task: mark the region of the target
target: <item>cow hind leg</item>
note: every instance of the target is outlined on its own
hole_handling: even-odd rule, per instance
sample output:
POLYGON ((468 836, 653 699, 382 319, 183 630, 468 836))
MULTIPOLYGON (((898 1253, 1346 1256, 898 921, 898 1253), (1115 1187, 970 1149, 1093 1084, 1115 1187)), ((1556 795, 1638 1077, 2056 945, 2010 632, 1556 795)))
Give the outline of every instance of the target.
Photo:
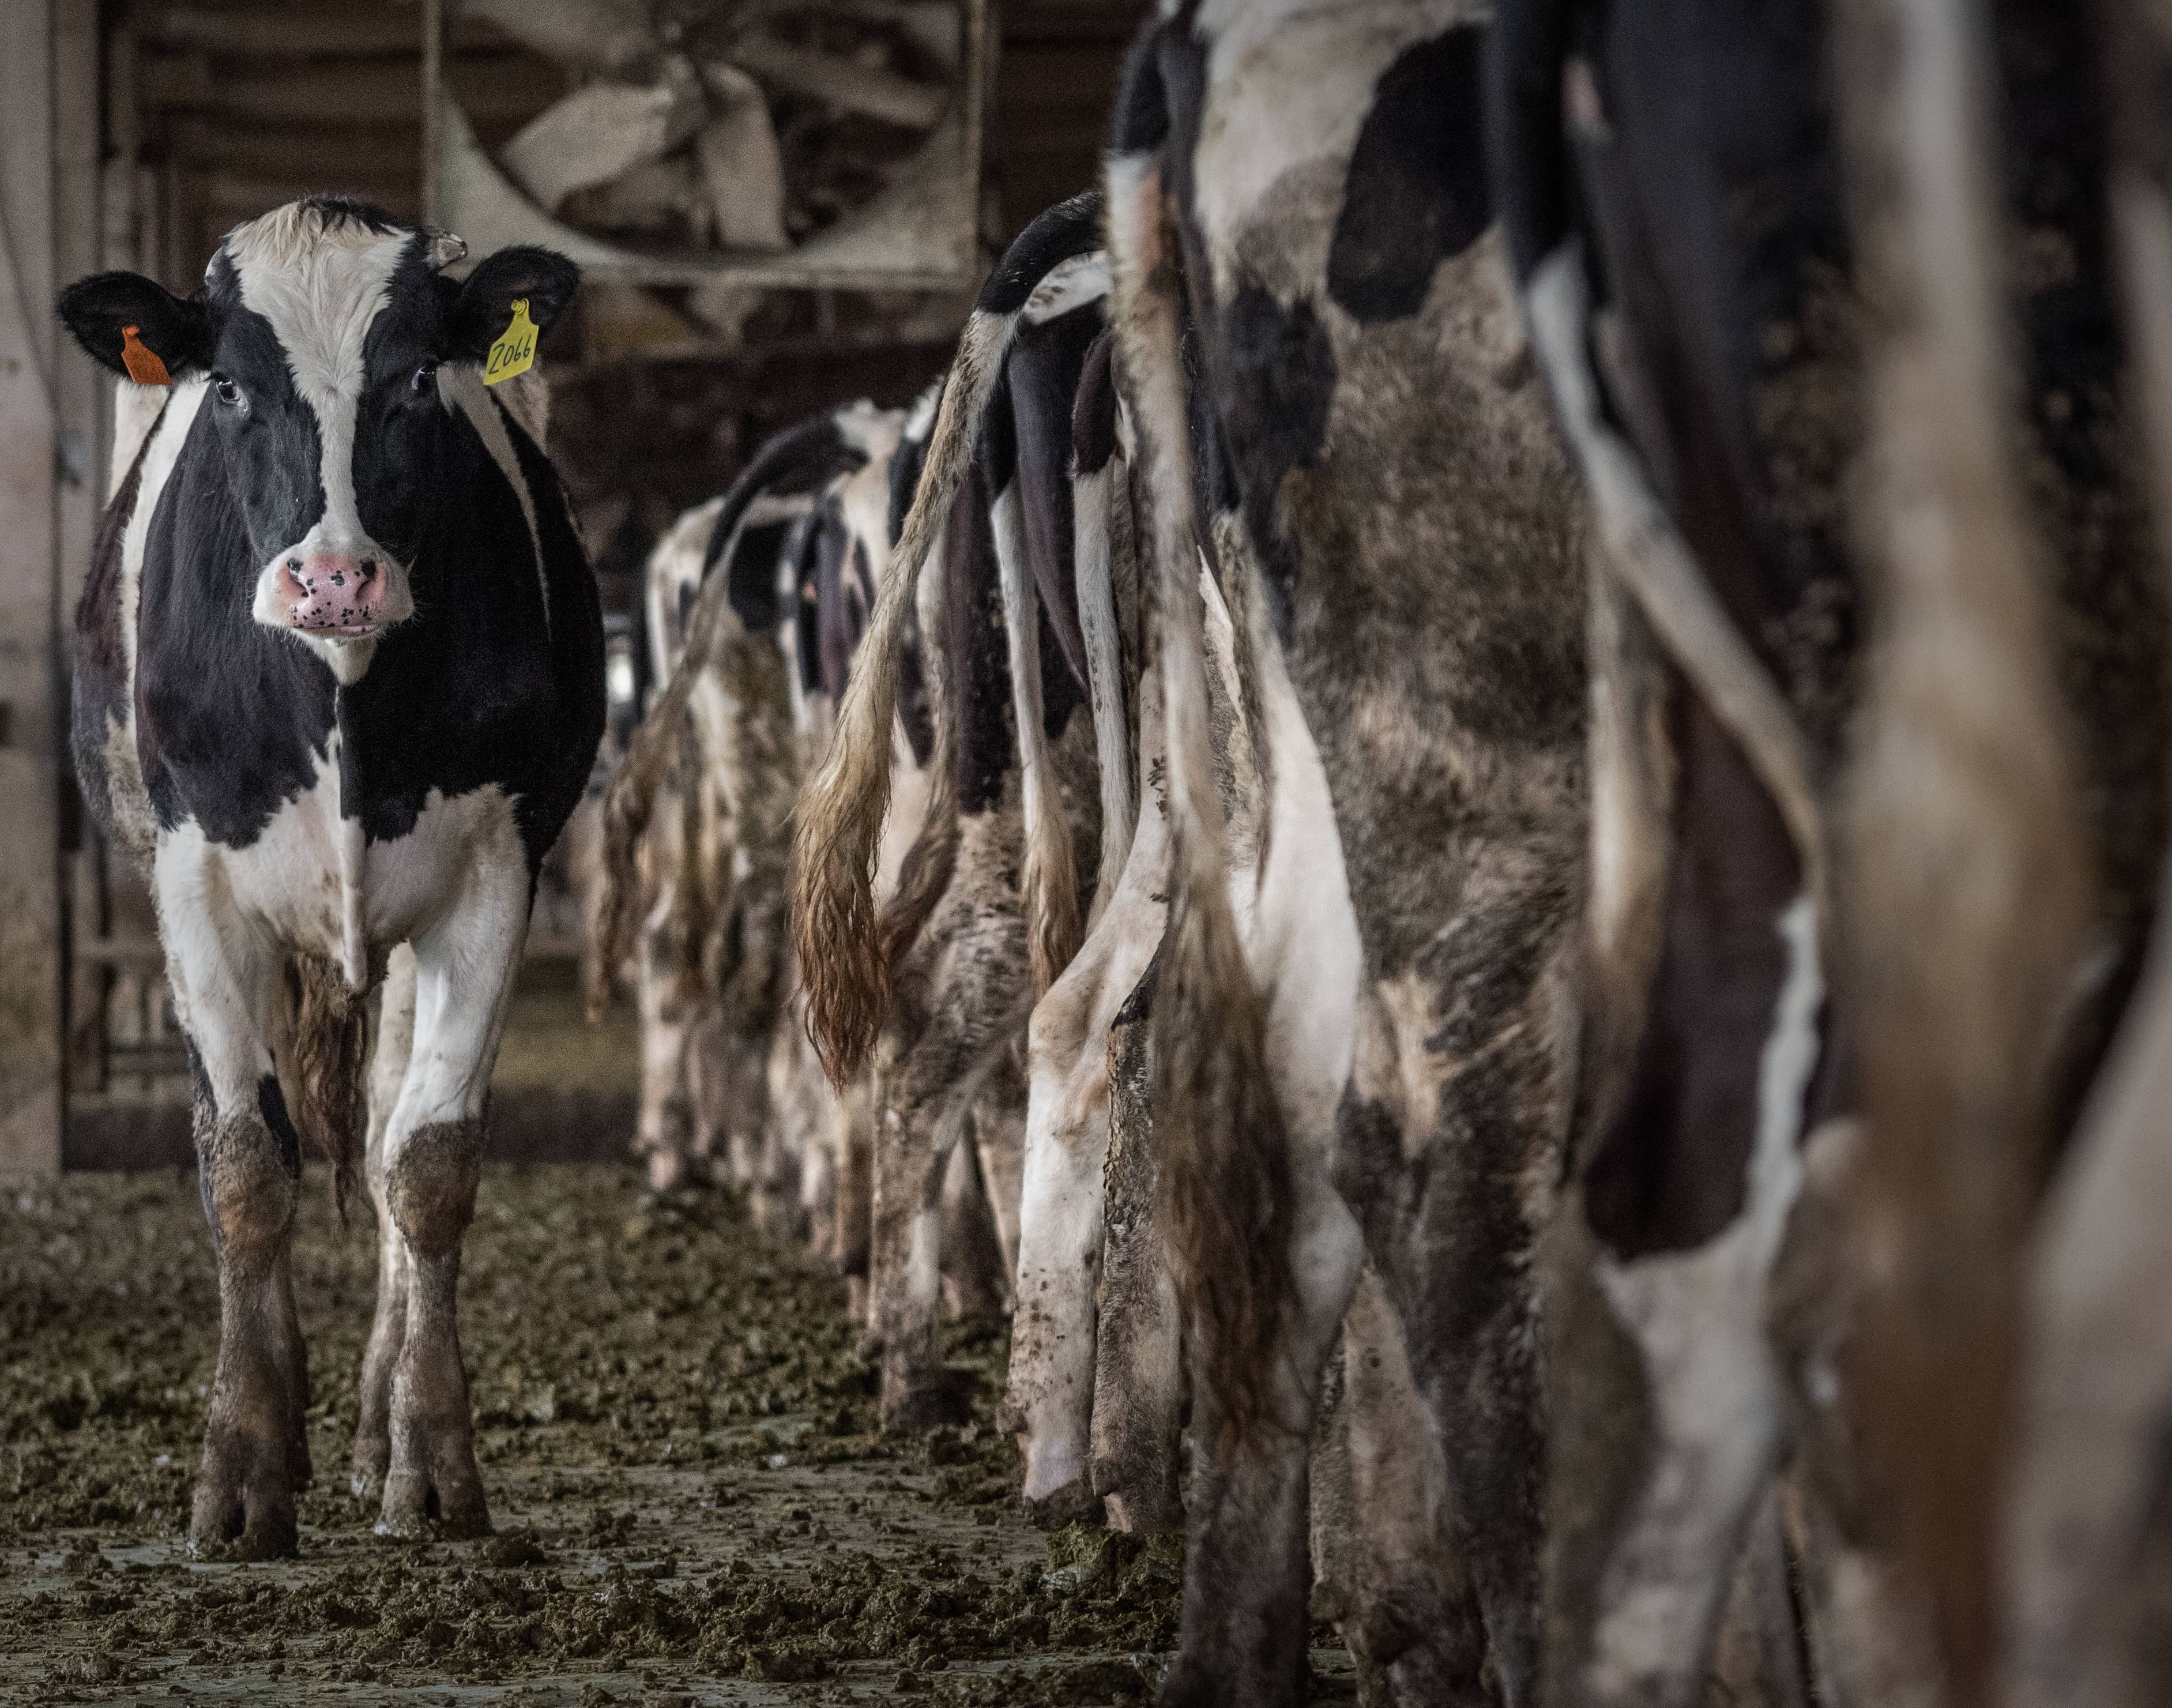
MULTIPOLYGON (((204 889, 184 875, 185 898, 161 899, 169 943, 169 969, 190 1052, 195 1091, 193 1120, 202 1195, 218 1258, 222 1329, 189 1533, 192 1550, 234 1558, 265 1559, 292 1555, 297 1548, 298 1442, 309 1398, 289 1275, 291 1231, 298 1199, 299 1141, 278 1083, 270 1038, 281 967, 238 921, 209 916, 204 889)), ((159 873, 162 892, 175 876, 162 858, 159 873)))
POLYGON ((410 1270, 405 1322, 392 1371, 389 1423, 390 1458, 378 1528, 380 1535, 418 1536, 433 1519, 447 1536, 476 1535, 489 1529, 487 1504, 474 1456, 472 1421, 456 1320, 458 1276, 464 1237, 472 1218, 483 1147, 483 1104, 525 935, 530 894, 526 864, 517 846, 491 851, 449 916, 417 939, 416 1049, 384 1142, 383 1191, 405 1249, 410 1270))
POLYGON ((404 1335, 411 1275, 407 1249, 393 1217, 386 1195, 384 1170, 385 1138, 411 1055, 415 1020, 416 964, 412 949, 403 944, 392 952, 382 987, 371 1055, 368 1088, 369 1117, 365 1168, 375 1214, 380 1253, 375 1307, 360 1381, 351 1487, 358 1498, 379 1493, 390 1461, 390 1427, 392 1375, 404 1335))
POLYGON ((1091 1485, 1112 1528, 1143 1533, 1182 1528, 1180 1447, 1185 1394, 1180 1310, 1161 1249, 1154 1212, 1160 1170, 1153 1138, 1148 983, 1120 1011, 1108 1041, 1109 1124, 1099 1307, 1094 1340, 1090 1446, 1091 1485))
POLYGON ((1490 1708, 1495 1693, 1485 1673, 1487 1635, 1464 1558, 1454 1538, 1447 1464, 1411 1377, 1401 1325, 1377 1275, 1368 1270, 1361 1278, 1344 1324, 1343 1396, 1337 1419, 1347 1464, 1352 1559, 1342 1627, 1368 1700, 1382 1704, 1490 1708))
MULTIPOLYGON (((943 1168, 940 1246, 943 1303, 947 1315, 965 1319, 992 1320, 1003 1315, 1002 1254, 976 1156, 976 1144, 954 1143, 943 1168)), ((983 1113, 976 1109, 968 1123, 977 1130, 983 1113)))

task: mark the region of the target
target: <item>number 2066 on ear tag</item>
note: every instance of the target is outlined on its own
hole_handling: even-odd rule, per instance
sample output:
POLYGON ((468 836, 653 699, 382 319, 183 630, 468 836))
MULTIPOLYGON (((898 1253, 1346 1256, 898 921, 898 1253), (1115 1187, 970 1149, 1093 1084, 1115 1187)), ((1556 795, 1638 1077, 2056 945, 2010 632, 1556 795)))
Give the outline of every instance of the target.
POLYGON ((486 384, 494 384, 525 373, 533 364, 540 330, 530 320, 529 299, 514 299, 510 325, 488 350, 484 377, 486 384))

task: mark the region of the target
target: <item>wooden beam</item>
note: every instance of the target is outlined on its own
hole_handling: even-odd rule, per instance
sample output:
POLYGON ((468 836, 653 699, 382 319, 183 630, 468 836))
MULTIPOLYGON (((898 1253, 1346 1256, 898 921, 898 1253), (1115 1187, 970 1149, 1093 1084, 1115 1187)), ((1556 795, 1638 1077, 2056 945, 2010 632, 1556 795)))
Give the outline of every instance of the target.
POLYGON ((55 628, 55 421, 47 383, 52 346, 40 336, 48 318, 41 298, 35 316, 18 281, 49 281, 51 141, 48 121, 50 18, 45 4, 9 6, 9 47, 34 44, 35 51, 0 56, 0 102, 17 121, 5 138, 10 185, 40 185, 44 220, 30 218, 24 198, 10 196, 0 228, 0 1175, 51 1174, 59 1169, 62 1115, 62 981, 57 771, 61 740, 52 663, 55 628), (35 130, 19 122, 26 110, 38 115, 35 130))

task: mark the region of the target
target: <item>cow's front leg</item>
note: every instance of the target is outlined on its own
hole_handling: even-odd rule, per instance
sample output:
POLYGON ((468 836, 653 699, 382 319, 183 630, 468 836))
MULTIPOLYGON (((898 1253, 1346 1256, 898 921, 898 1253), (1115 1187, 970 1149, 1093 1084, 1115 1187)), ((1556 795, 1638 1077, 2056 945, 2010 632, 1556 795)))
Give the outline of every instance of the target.
POLYGON ((251 1560, 292 1555, 297 1547, 296 1493, 305 1475, 306 1370, 288 1274, 291 1230, 298 1199, 299 1145, 275 1071, 269 1031, 280 966, 277 948, 249 923, 214 906, 222 886, 199 883, 172 847, 161 849, 156 874, 169 951, 168 969, 189 1047, 195 1090, 193 1122, 202 1200, 218 1255, 222 1329, 189 1534, 192 1550, 251 1560))
POLYGON ((384 1145, 384 1200, 406 1249, 408 1278, 405 1324, 392 1371, 389 1424, 390 1459, 378 1528, 380 1534, 414 1536, 433 1517, 446 1535, 475 1535, 488 1530, 487 1506, 475 1459, 469 1394, 456 1326, 457 1288, 462 1242, 473 1215, 482 1152, 484 1105, 512 984, 524 941, 530 892, 527 866, 516 846, 485 853, 458 903, 444 920, 416 939, 417 995, 414 1055, 384 1145))
POLYGON ((374 1314, 362 1371, 352 1482, 354 1495, 365 1498, 379 1492, 390 1464, 392 1375, 404 1337, 411 1272, 406 1245, 391 1212, 384 1180, 385 1141, 411 1057, 416 1007, 416 962, 412 949, 403 945, 392 951, 382 987, 371 1053, 366 1176, 376 1217, 379 1258, 374 1314))

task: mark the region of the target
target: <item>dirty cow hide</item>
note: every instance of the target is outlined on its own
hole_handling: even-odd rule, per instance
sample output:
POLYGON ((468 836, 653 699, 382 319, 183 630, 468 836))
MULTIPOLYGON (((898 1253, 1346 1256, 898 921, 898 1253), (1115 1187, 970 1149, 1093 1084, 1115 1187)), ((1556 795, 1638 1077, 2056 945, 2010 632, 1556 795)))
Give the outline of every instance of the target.
POLYGON ((829 754, 801 804, 793 910, 795 943, 808 985, 809 1031, 841 1084, 873 1050, 876 1070, 877 1138, 868 1351, 880 1359, 884 1425, 908 1428, 950 1410, 935 1340, 944 1182, 966 1131, 997 1219, 1006 1278, 1016 1269, 1026 1018, 1036 993, 1074 952, 1098 873, 1092 719, 1079 717, 1088 679, 1073 565, 1075 522, 1068 461, 1073 400, 1101 323, 1107 273, 1099 251, 1099 196, 1059 204, 1032 223, 990 277, 961 341, 829 754), (906 620, 917 612, 936 641, 933 787, 924 826, 879 920, 868 878, 886 803, 886 753, 906 620), (919 570, 940 540, 940 607, 919 588, 919 570))
MULTIPOLYGON (((1144 30, 1130 58, 1107 169, 1119 356, 1141 451, 1160 627, 1170 833, 1169 916, 1151 1002, 1161 1208, 1194 1350, 1183 1647, 1164 1692, 1169 1702, 1301 1700, 1306 1676, 1308 1445, 1324 1367, 1368 1254, 1407 1355, 1411 1388, 1444 1451, 1439 1525, 1422 1537, 1384 1501, 1361 1546, 1387 1565, 1371 1584, 1381 1616, 1358 1619, 1374 1666, 1419 1689, 1481 1700, 1491 1674, 1511 1702, 1530 1700, 1538 1653, 1540 1431, 1531 1259, 1565 1129, 1577 918, 1584 840, 1583 594, 1575 497, 1517 323, 1481 151, 1482 8, 1378 3, 1332 8, 1185 6, 1144 30), (1216 556, 1237 637, 1261 794, 1249 866, 1228 857, 1211 735, 1191 458, 1201 444, 1239 514, 1216 556), (1196 317, 1208 435, 1188 433, 1180 315, 1196 317)), ((1383 1315, 1356 1324, 1358 1346, 1383 1346, 1383 1315)))
POLYGON ((2090 41, 2065 8, 1994 4, 1986 42, 1933 41, 1867 4, 1623 8, 1513 0, 1498 19, 1492 137, 1524 303, 1604 542, 1594 589, 1591 961, 1574 1179, 1552 1241, 1555 1442, 1546 1666, 1551 1700, 1689 1700, 1734 1560, 1791 1431, 1800 1446, 1813 1655, 1837 1701, 1975 1700, 1982 1693, 2001 1399, 2026 1207, 2132 986, 2161 846, 2165 741, 2161 604, 2127 481, 2090 41), (2024 356, 2016 400, 1988 355, 2011 340, 2024 356), (1981 48, 1996 87, 1969 83, 1981 48))
MULTIPOLYGON (((457 1269, 480 1165, 484 1099, 540 862, 581 794, 603 725, 603 640, 596 592, 556 475, 522 424, 481 385, 481 362, 522 298, 545 328, 573 296, 576 269, 546 250, 503 250, 457 283, 439 271, 465 245, 353 201, 318 197, 237 226, 212 259, 203 294, 183 301, 140 277, 101 274, 69 287, 59 311, 83 346, 116 373, 163 366, 171 392, 108 514, 77 619, 74 744, 83 791, 103 828, 148 867, 191 1067, 204 1203, 219 1256, 223 1332, 190 1533, 196 1546, 258 1556, 293 1550, 309 1386, 287 1265, 300 1155, 287 1094, 274 1069, 274 1021, 289 959, 309 959, 304 1016, 329 1019, 295 1045, 307 1079, 360 1055, 325 1032, 353 1026, 394 946, 411 943, 417 970, 417 1041, 368 1169, 381 1222, 397 1229, 404 1265, 385 1276, 357 1449, 358 1473, 384 1478, 382 1527, 412 1534, 432 1516, 458 1533, 487 1525, 454 1318, 457 1269)), ((346 1113, 346 1131, 322 1136, 343 1158, 358 1141, 352 1090, 311 1101, 346 1113)))

